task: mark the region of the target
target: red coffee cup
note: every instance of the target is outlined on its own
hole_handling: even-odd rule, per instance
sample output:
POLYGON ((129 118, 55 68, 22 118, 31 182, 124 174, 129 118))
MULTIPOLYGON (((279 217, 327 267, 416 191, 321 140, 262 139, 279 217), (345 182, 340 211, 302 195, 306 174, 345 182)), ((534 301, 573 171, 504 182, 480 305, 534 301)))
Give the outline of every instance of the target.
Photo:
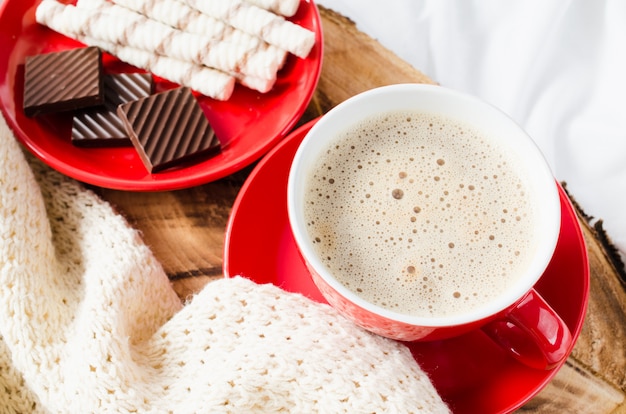
POLYGON ((311 128, 294 157, 288 180, 288 217, 295 241, 317 287, 331 306, 363 328, 380 335, 402 341, 422 341, 449 338, 480 328, 521 362, 533 367, 550 370, 565 358, 572 341, 571 333, 560 317, 533 288, 545 270, 555 250, 560 228, 560 205, 557 184, 541 152, 529 136, 507 115, 481 100, 437 85, 403 84, 374 89, 350 98, 327 113, 311 128), (387 235, 380 225, 395 229, 387 235), (450 235, 448 241, 438 234, 450 235))

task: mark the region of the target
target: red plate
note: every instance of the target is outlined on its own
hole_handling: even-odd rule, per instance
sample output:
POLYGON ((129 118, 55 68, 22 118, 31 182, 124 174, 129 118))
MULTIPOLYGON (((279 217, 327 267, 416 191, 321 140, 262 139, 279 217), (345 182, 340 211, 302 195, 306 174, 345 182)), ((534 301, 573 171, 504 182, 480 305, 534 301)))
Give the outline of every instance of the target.
MULTIPOLYGON (((258 283, 272 283, 288 291, 301 293, 316 301, 325 302, 314 284, 298 252, 288 224, 286 200, 287 177, 291 162, 299 144, 315 121, 313 121, 293 133, 270 152, 255 168, 242 188, 236 200, 227 226, 224 253, 224 272, 227 277, 241 275, 258 283)), ((456 338, 440 341, 407 343, 416 360, 429 375, 439 393, 455 413, 503 413, 515 410, 532 398, 553 378, 560 366, 550 371, 535 370, 518 363, 478 330, 456 338)), ((589 270, 587 252, 579 223, 569 199, 559 186, 562 209, 562 228, 555 255, 545 274, 536 285, 537 289, 566 322, 576 340, 580 334, 587 305, 589 290, 589 270)))
MULTIPOLYGON (((290 20, 316 32, 316 43, 306 60, 290 55, 285 66, 280 72, 276 85, 269 93, 261 94, 237 85, 231 100, 223 102, 200 96, 198 100, 222 143, 223 151, 217 156, 195 164, 154 174, 149 174, 133 148, 95 149, 74 147, 70 141, 71 117, 55 115, 32 119, 25 117, 22 110, 23 94, 23 65, 26 56, 74 48, 81 44, 37 24, 34 19, 35 9, 40 0, 4 0, 0 8, 0 104, 4 115, 19 140, 34 154, 48 165, 67 175, 90 184, 116 189, 142 191, 171 190, 199 185, 228 175, 248 165, 263 155, 290 131, 304 112, 313 94, 321 72, 323 43, 319 12, 312 0, 302 0, 297 14, 290 20)), ((134 69, 105 54, 105 69, 114 72, 134 69)), ((157 79, 156 90, 162 90, 176 86, 168 82, 157 79)))

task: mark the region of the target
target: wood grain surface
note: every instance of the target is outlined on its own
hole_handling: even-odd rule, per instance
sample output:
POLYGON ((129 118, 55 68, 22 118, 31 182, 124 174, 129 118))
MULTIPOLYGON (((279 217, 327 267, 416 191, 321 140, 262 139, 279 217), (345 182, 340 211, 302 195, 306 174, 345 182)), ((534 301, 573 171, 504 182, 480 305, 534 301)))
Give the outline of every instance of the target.
MULTIPOLYGON (((519 411, 525 413, 626 413, 626 290, 603 234, 588 223, 590 219, 579 210, 579 216, 589 252, 591 276, 591 290, 587 316, 582 332, 571 357, 547 387, 519 411)), ((184 190, 149 193, 136 193, 94 188, 104 199, 109 201, 134 227, 141 231, 144 240, 152 249, 172 281, 172 285, 183 301, 212 281, 222 277, 222 252, 224 244, 224 233, 232 205, 242 184, 253 166, 216 182, 184 190)), ((320 6, 324 35, 324 60, 322 74, 315 94, 300 124, 318 116, 354 94, 379 86, 405 82, 436 83, 381 46, 378 42, 359 31, 350 20, 320 6)))

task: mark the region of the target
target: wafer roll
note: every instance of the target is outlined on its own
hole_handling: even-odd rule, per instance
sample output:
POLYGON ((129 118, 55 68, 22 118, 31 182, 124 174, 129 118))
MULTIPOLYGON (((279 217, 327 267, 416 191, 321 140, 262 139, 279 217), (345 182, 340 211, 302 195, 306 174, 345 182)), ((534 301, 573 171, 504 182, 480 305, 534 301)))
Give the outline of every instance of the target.
POLYGON ((78 36, 76 40, 90 46, 95 46, 117 57, 122 61, 142 69, 148 70, 155 75, 181 85, 186 86, 209 97, 220 100, 228 100, 232 94, 235 82, 239 83, 244 86, 262 93, 269 92, 277 79, 263 79, 232 73, 228 74, 205 66, 153 54, 143 50, 111 43, 85 36, 78 36))
MULTIPOLYGON (((179 30, 205 36, 214 40, 237 44, 249 50, 260 49, 273 56, 279 68, 284 64, 287 52, 275 46, 268 44, 258 37, 249 34, 233 27, 215 18, 202 13, 177 0, 112 0, 118 8, 107 8, 115 10, 120 7, 126 8, 179 30)), ((106 0, 79 0, 76 6, 93 8, 109 6, 113 4, 106 0)))
POLYGON ((96 46, 129 64, 149 71, 157 76, 190 88, 208 97, 219 100, 228 100, 232 94, 235 84, 235 77, 208 67, 154 54, 146 51, 101 40, 86 36, 77 36, 76 40, 91 46, 96 46))
POLYGON ((279 65, 273 58, 262 50, 250 50, 235 44, 219 41, 174 29, 164 24, 148 19, 144 16, 126 9, 113 5, 115 12, 100 9, 82 8, 62 4, 53 0, 43 0, 37 8, 36 17, 38 22, 47 26, 54 30, 70 37, 87 36, 97 39, 134 48, 153 52, 160 55, 207 66, 226 72, 240 73, 250 76, 271 79, 276 75, 279 65))
POLYGON ((278 15, 241 0, 182 0, 191 7, 225 22, 240 30, 259 37, 268 43, 276 46, 302 58, 307 57, 315 42, 315 33, 303 27, 289 21, 278 15))
POLYGON ((256 6, 286 17, 290 17, 294 15, 297 11, 300 4, 300 0, 244 0, 256 6))
MULTIPOLYGON (((202 13, 177 0, 111 0, 114 4, 128 8, 145 16, 168 25, 174 28, 192 33, 205 35, 212 38, 223 39, 228 31, 233 29, 224 22, 202 13)), ((108 0, 80 0, 77 4, 79 7, 83 3, 108 3, 108 0)), ((260 41, 257 40, 253 47, 257 47, 260 41)))

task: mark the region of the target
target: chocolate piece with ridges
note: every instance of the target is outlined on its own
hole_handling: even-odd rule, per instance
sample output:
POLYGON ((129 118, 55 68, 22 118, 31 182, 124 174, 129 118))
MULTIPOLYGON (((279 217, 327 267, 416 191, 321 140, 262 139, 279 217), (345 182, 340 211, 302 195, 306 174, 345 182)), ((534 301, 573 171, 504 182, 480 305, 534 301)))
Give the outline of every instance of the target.
POLYGON ((120 105, 117 111, 125 126, 128 134, 140 157, 149 172, 154 173, 202 156, 207 156, 220 150, 220 143, 202 110, 188 87, 181 87, 152 95, 148 97, 120 105))
POLYGON ((30 56, 25 59, 24 86, 24 96, 23 107, 25 115, 31 117, 41 114, 53 112, 60 112, 102 104, 104 100, 102 74, 101 50, 96 47, 88 47, 30 56))
POLYGON ((152 93, 152 75, 148 73, 124 73, 104 76, 104 92, 105 96, 104 105, 97 107, 80 110, 74 115, 71 136, 74 145, 86 147, 104 147, 132 145, 122 121, 117 114, 117 107, 121 104, 147 97, 152 93))

